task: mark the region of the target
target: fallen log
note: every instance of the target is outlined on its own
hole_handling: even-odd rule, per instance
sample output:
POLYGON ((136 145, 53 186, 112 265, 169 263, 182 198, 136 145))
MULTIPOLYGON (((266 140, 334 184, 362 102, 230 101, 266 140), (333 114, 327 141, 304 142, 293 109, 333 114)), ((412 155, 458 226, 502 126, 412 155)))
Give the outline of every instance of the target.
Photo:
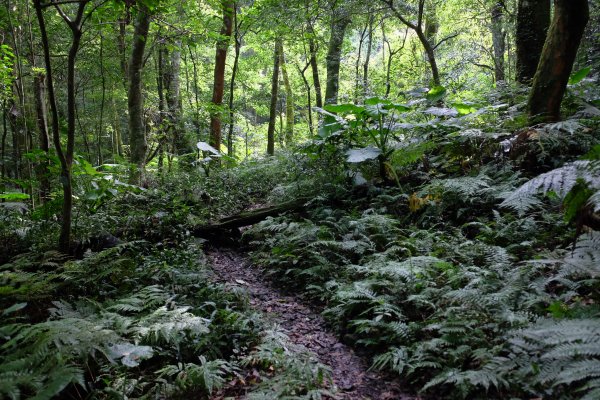
POLYGON ((242 212, 235 215, 223 218, 216 222, 194 227, 191 231, 195 236, 204 237, 208 237, 216 235, 220 236, 225 232, 246 226, 255 224, 269 217, 277 216, 287 212, 293 212, 302 210, 309 198, 301 198, 287 202, 262 208, 242 212))

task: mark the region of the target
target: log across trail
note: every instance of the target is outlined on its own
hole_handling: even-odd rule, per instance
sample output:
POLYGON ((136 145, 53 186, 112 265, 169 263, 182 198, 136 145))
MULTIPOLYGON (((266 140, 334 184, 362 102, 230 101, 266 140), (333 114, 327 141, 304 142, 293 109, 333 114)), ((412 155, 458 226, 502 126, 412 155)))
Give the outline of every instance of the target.
POLYGON ((344 400, 415 400, 416 398, 403 393, 398 383, 391 378, 370 370, 366 359, 356 354, 351 348, 340 342, 334 334, 326 328, 325 319, 308 304, 295 296, 283 293, 264 279, 264 272, 254 266, 242 255, 234 250, 214 249, 208 252, 208 256, 218 281, 229 287, 246 290, 249 296, 251 306, 266 315, 285 329, 291 341, 295 344, 303 346, 317 355, 319 362, 329 367, 332 371, 334 384, 338 390, 335 399, 344 400))
POLYGON ((269 217, 277 216, 287 212, 294 212, 302 210, 309 198, 299 198, 294 200, 274 205, 241 212, 235 215, 223 218, 216 222, 198 226, 192 229, 195 236, 204 237, 209 237, 213 235, 232 230, 238 228, 255 224, 269 217))

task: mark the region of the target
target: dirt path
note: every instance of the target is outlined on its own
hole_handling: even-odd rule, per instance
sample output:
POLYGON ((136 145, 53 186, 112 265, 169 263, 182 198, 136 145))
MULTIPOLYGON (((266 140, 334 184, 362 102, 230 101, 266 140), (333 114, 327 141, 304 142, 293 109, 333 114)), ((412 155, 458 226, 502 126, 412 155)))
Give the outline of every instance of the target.
POLYGON ((283 294, 264 279, 264 274, 238 253, 231 250, 210 250, 208 256, 219 281, 231 287, 244 287, 248 290, 251 305, 256 309, 263 312, 286 329, 290 340, 296 344, 302 345, 317 354, 321 363, 330 367, 333 372, 333 379, 339 393, 337 399, 376 400, 407 400, 416 398, 403 394, 398 384, 373 371, 368 371, 368 364, 364 359, 355 354, 353 350, 339 341, 336 336, 327 329, 324 319, 298 298, 283 294))

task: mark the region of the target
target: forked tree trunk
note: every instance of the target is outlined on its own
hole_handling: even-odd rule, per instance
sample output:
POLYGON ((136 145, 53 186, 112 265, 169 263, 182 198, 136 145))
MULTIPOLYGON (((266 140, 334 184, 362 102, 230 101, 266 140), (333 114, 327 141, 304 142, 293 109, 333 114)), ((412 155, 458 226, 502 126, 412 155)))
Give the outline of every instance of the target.
POLYGON ((216 49, 212 103, 213 110, 211 111, 210 122, 210 145, 216 149, 220 150, 222 139, 221 126, 222 128, 222 112, 221 108, 223 100, 226 60, 227 52, 232 32, 233 18, 233 10, 234 4, 232 0, 222 0, 223 24, 220 33, 220 37, 217 42, 216 49))
POLYGON ((57 4, 56 9, 71 30, 72 38, 67 61, 67 148, 64 152, 61 141, 56 97, 54 87, 50 49, 43 11, 43 7, 40 0, 34 0, 34 5, 39 24, 48 84, 48 95, 52 116, 52 128, 54 145, 61 165, 60 177, 63 189, 62 221, 59 239, 59 249, 64 252, 70 252, 73 197, 72 192, 72 167, 74 151, 76 115, 75 90, 75 61, 80 46, 84 19, 84 11, 88 1, 84 0, 77 2, 78 6, 76 16, 71 20, 57 4))
POLYGON ((548 29, 550 24, 551 4, 550 0, 519 0, 518 7, 516 33, 517 58, 516 65, 517 75, 516 77, 517 81, 523 84, 530 84, 535 74, 545 42, 548 29))
POLYGON ((270 107, 269 122, 267 136, 267 155, 274 155, 275 135, 275 129, 277 113, 277 104, 279 80, 280 59, 281 39, 276 39, 274 55, 274 64, 272 77, 271 94, 270 107))
POLYGON ((140 6, 136 20, 135 25, 131 59, 129 65, 129 81, 128 100, 129 122, 129 139, 130 145, 131 161, 136 167, 132 173, 130 178, 132 183, 139 183, 141 179, 146 160, 147 144, 146 131, 144 121, 144 109, 143 111, 144 100, 142 91, 143 85, 142 78, 142 74, 144 59, 144 55, 150 24, 150 12, 146 7, 140 6))
POLYGON ((560 107, 584 31, 589 18, 589 7, 588 0, 554 0, 555 11, 552 22, 534 79, 529 99, 529 114, 532 122, 541 121, 556 121, 560 119, 560 107))

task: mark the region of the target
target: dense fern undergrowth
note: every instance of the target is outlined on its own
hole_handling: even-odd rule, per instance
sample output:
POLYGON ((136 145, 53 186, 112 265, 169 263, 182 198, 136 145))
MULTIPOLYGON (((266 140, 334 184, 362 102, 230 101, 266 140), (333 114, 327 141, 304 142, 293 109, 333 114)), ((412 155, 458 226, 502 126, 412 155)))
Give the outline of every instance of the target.
POLYGON ((250 398, 323 398, 329 387, 329 371, 309 352, 290 343, 283 330, 250 309, 244 293, 228 291, 214 280, 204 252, 205 241, 193 237, 194 227, 255 205, 309 197, 303 211, 270 218, 244 231, 242 240, 268 278, 315 301, 344 341, 363 350, 372 358, 372 368, 393 372, 409 389, 431 398, 507 398, 598 399, 600 393, 600 236, 595 218, 600 208, 600 120, 583 114, 560 123, 524 128, 512 111, 493 106, 458 117, 410 111, 395 121, 397 134, 387 137, 385 157, 365 157, 360 163, 350 162, 357 126, 343 126, 277 158, 244 162, 235 167, 196 171, 193 166, 175 164, 172 174, 149 174, 144 189, 121 184, 126 167, 95 168, 80 159, 74 230, 79 241, 73 257, 52 251, 58 230, 58 196, 44 207, 29 211, 23 203, 4 203, 0 210, 0 310, 0 398, 206 398, 218 391, 250 387, 250 398))

